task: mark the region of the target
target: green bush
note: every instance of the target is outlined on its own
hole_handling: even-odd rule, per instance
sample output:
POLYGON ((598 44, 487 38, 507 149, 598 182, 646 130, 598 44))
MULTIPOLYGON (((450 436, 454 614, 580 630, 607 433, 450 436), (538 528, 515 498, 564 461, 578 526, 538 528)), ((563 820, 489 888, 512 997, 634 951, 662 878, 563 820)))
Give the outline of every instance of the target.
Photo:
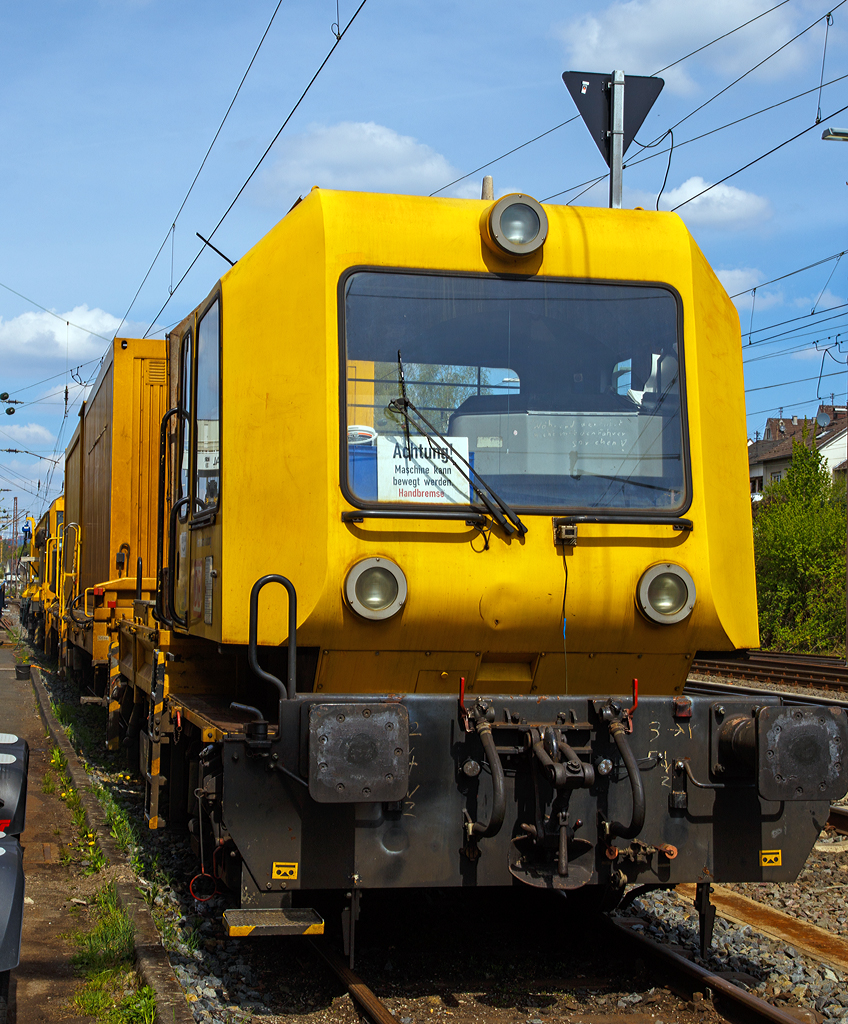
POLYGON ((805 432, 804 442, 793 440, 792 461, 784 479, 767 487, 763 499, 754 509, 754 537, 760 632, 762 647, 788 651, 834 653, 844 653, 846 630, 845 586, 846 554, 846 507, 844 482, 834 482, 814 442, 807 448, 805 432))

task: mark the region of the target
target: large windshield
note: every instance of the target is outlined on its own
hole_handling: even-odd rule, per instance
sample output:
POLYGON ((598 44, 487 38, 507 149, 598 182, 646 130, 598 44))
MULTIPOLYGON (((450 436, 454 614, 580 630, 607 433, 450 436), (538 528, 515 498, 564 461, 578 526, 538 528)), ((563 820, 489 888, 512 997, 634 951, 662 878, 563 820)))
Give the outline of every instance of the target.
POLYGON ((354 272, 345 282, 347 484, 353 498, 364 503, 444 505, 476 503, 461 467, 463 458, 514 507, 678 510, 685 505, 677 299, 669 289, 651 286, 383 272, 354 272), (401 395, 399 351, 408 399, 456 451, 454 457, 432 431, 411 424, 388 404, 401 395))

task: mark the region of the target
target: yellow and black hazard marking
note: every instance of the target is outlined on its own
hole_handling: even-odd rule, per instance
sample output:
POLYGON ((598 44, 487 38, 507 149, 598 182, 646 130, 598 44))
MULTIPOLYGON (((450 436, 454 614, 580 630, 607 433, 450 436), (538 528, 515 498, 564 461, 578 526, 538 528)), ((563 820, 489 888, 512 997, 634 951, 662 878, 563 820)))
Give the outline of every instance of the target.
POLYGON ((293 880, 297 879, 298 873, 298 863, 284 862, 274 862, 272 865, 272 879, 289 879, 293 880))
POLYGON ((782 865, 782 850, 760 850, 760 865, 764 867, 778 867, 782 865))
POLYGON ((315 910, 307 908, 233 908, 225 911, 223 916, 228 936, 237 937, 271 935, 309 935, 324 934, 324 921, 315 910))
POLYGON ((110 702, 108 706, 107 735, 107 749, 112 750, 119 750, 121 743, 122 734, 121 711, 121 698, 124 688, 121 679, 119 661, 119 644, 116 640, 110 644, 109 675, 109 688, 110 702))

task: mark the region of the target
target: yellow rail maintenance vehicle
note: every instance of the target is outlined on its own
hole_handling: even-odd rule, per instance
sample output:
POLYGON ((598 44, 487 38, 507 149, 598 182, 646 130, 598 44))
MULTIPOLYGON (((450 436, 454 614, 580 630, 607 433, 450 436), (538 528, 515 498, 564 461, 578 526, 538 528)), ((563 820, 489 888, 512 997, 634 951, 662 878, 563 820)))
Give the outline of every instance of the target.
POLYGON ((152 598, 156 580, 143 574, 155 561, 156 519, 156 489, 159 423, 167 407, 166 349, 164 340, 115 338, 109 347, 90 395, 80 410, 79 422, 65 455, 66 537, 61 601, 65 640, 63 662, 82 684, 84 700, 109 705, 109 670, 111 647, 120 619, 133 616, 134 601, 152 598))
POLYGON ((758 642, 738 316, 680 218, 667 213, 546 206, 521 193, 492 202, 314 190, 230 270, 168 338, 169 405, 160 429, 156 597, 134 601, 133 617, 119 621, 111 694, 133 694, 129 714, 113 700, 112 734, 139 743, 149 827, 189 825, 207 873, 230 886, 236 905, 224 915, 231 935, 315 932, 324 925, 309 903, 313 889, 351 893, 385 887, 527 885, 568 892, 586 887, 614 902, 630 883, 658 885, 795 878, 827 816, 828 801, 848 789, 845 714, 785 708, 778 697, 730 702, 682 694, 694 652, 755 646, 758 642))
POLYGON ((21 625, 27 632, 31 642, 50 658, 56 658, 59 652, 61 625, 59 610, 60 577, 62 569, 62 557, 64 510, 64 496, 60 495, 50 505, 36 525, 32 519, 33 531, 30 547, 30 581, 22 594, 21 625))

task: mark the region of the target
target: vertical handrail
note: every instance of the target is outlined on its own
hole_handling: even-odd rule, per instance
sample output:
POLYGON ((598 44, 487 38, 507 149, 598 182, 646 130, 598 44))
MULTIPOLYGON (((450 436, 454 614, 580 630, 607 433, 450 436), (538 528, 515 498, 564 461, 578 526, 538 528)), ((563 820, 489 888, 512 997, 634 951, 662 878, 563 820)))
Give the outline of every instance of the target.
POLYGON ((75 533, 75 537, 71 572, 67 573, 62 568, 59 598, 60 602, 60 619, 63 619, 67 607, 64 597, 64 586, 66 578, 70 576, 73 580, 72 597, 76 597, 78 591, 79 573, 79 557, 81 546, 81 528, 78 523, 72 522, 64 525, 62 531, 63 542, 68 530, 73 529, 75 533))
POLYGON ((44 596, 43 600, 46 607, 50 590, 52 573, 51 546, 58 547, 57 541, 57 537, 48 536, 45 541, 45 567, 44 596))
POLYGON ((152 612, 153 618, 158 622, 169 628, 172 624, 164 610, 163 579, 164 535, 165 525, 165 502, 167 455, 167 426, 171 417, 182 412, 179 406, 174 406, 165 413, 160 424, 159 477, 158 481, 157 514, 156 598, 152 612))
POLYGON ((278 574, 268 574, 256 581, 251 589, 249 609, 249 642, 248 653, 250 667, 259 678, 274 685, 279 692, 278 717, 279 735, 282 736, 282 703, 284 699, 293 699, 296 692, 296 662, 297 644, 296 640, 297 618, 297 600, 295 586, 285 577, 278 574), (261 668, 258 661, 258 604, 260 591, 269 583, 277 583, 285 587, 288 595, 288 643, 287 684, 285 687, 279 678, 261 668))

